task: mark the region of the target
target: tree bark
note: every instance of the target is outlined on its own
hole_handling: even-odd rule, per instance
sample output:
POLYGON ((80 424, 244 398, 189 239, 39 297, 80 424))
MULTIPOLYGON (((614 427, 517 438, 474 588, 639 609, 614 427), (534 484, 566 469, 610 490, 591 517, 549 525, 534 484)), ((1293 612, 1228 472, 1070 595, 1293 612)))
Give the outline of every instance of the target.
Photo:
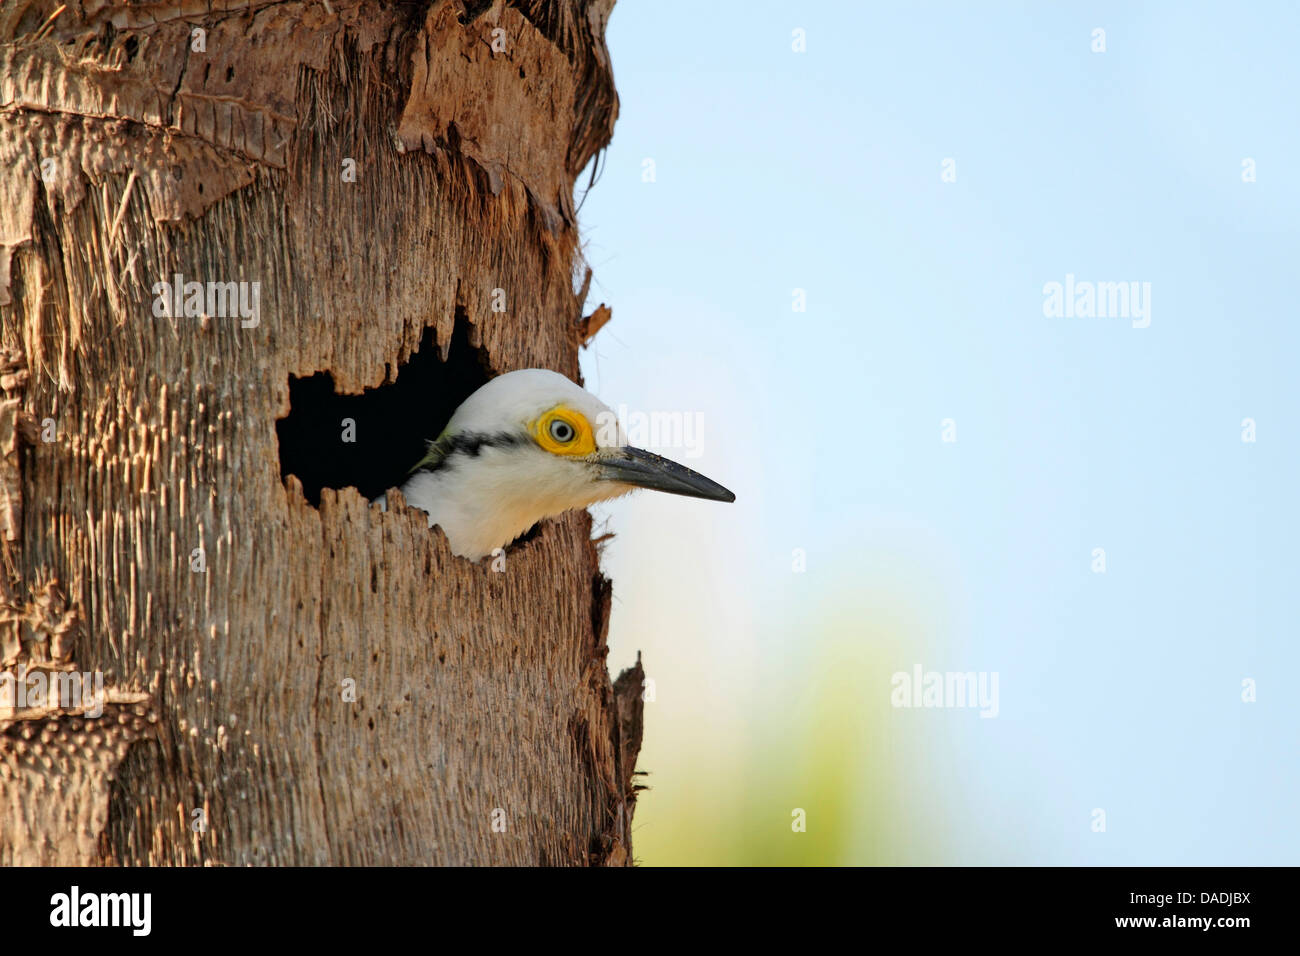
POLYGON ((430 3, 8 0, 0 6, 0 459, 0 666, 26 694, 0 705, 0 864, 628 864, 641 715, 639 666, 612 685, 605 662, 610 595, 584 513, 549 522, 491 566, 457 559, 419 512, 400 505, 380 514, 357 489, 321 477, 336 459, 367 469, 345 438, 295 431, 304 465, 292 471, 281 454, 294 423, 312 415, 342 436, 328 412, 352 401, 359 432, 386 430, 407 443, 433 437, 479 376, 541 366, 578 378, 581 264, 572 196, 575 178, 610 137, 618 107, 603 32, 613 0, 436 0, 430 3), (259 283, 255 320, 204 296, 193 315, 186 283, 259 283), (103 675, 100 702, 32 692, 35 673, 103 675), (422 400, 371 405, 408 367, 422 400), (327 382, 336 399, 293 390, 301 381, 327 382), (156 287, 182 275, 180 302, 156 287))

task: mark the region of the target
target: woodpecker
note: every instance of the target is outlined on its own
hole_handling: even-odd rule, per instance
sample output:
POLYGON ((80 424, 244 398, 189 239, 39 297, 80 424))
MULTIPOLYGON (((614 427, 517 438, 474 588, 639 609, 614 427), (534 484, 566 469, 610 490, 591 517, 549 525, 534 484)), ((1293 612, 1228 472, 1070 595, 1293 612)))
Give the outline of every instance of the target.
MULTIPOLYGON (((429 444, 427 454, 414 466, 401 488, 407 502, 427 512, 429 527, 441 526, 455 554, 476 561, 509 544, 542 519, 645 488, 716 501, 734 502, 734 494, 714 481, 675 462, 627 444, 625 433, 610 408, 564 376, 545 369, 525 369, 502 374, 479 388, 457 408, 443 432, 429 444)), ((386 511, 386 495, 375 502, 386 511)))

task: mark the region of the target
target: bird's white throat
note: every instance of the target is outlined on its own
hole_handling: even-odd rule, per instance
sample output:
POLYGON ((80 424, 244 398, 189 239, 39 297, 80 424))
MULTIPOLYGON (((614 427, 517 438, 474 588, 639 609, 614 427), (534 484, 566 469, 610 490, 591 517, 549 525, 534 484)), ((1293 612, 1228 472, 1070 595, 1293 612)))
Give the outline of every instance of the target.
POLYGON ((627 493, 631 489, 620 484, 593 480, 589 470, 535 448, 506 447, 482 447, 475 455, 457 454, 440 469, 414 473, 401 488, 408 503, 427 512, 429 526, 439 525, 447 535, 453 553, 476 561, 515 540, 540 520, 627 493))

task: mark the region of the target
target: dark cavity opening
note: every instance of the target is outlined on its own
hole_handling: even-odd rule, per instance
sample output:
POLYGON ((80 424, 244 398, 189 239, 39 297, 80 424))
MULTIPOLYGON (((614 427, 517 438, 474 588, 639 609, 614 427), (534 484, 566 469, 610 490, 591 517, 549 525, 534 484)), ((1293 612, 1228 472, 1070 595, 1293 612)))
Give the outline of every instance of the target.
POLYGON ((399 370, 395 381, 356 395, 337 395, 330 372, 289 378, 290 413, 276 422, 282 479, 294 474, 302 484, 306 499, 319 508, 321 489, 355 488, 369 500, 403 483, 411 468, 424 456, 428 443, 440 433, 457 407, 492 376, 486 352, 469 344, 469 322, 458 312, 447 360, 441 360, 432 329, 426 329, 419 348, 399 370))

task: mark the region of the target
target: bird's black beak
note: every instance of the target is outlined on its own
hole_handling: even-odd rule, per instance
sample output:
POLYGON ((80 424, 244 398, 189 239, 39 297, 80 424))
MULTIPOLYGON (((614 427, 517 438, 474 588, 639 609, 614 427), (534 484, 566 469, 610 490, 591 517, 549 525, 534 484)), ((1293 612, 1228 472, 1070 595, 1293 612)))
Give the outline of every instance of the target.
POLYGON ((605 452, 600 461, 600 477, 604 480, 686 496, 733 503, 735 495, 723 486, 700 474, 675 462, 639 448, 623 447, 605 452))

